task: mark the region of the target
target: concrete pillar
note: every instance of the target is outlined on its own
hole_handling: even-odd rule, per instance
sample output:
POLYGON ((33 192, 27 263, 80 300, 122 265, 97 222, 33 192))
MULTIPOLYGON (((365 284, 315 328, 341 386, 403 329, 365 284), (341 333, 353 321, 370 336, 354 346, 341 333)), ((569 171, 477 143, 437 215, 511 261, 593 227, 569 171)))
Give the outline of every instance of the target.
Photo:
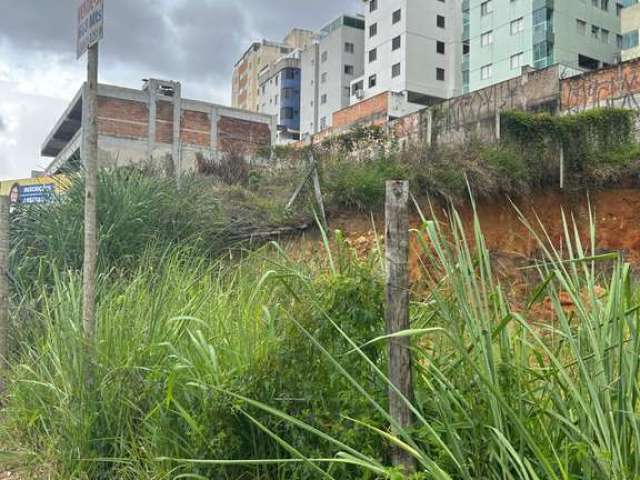
POLYGON ((495 120, 495 132, 496 140, 499 141, 501 140, 501 115, 500 111, 496 111, 495 120))
POLYGON ((426 139, 426 143, 428 147, 431 147, 432 143, 433 121, 433 113, 430 107, 427 111, 427 118, 426 139))
POLYGON ((153 158, 153 153, 155 148, 156 132, 157 108, 158 82, 153 79, 148 81, 147 89, 149 97, 148 102, 149 119, 148 120, 148 134, 147 157, 148 161, 152 164, 153 158))
POLYGON ((210 150, 212 153, 211 157, 211 161, 218 161, 218 143, 219 139, 218 130, 218 124, 220 116, 218 106, 212 106, 210 113, 210 150))
POLYGON ((181 86, 180 82, 175 82, 173 86, 174 91, 173 94, 173 126, 172 149, 172 154, 176 176, 178 177, 183 174, 181 144, 181 127, 182 105, 181 86))

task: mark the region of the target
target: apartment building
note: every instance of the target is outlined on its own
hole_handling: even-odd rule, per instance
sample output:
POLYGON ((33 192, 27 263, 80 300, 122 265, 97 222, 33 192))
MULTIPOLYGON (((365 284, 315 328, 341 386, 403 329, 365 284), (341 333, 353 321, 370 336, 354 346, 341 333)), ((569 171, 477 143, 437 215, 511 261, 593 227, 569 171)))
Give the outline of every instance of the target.
POLYGON ((300 50, 295 50, 290 54, 283 57, 272 65, 264 67, 260 75, 260 95, 261 101, 260 112, 271 115, 276 117, 278 143, 285 143, 300 139, 301 66, 300 50))
POLYGON ((288 32, 282 42, 277 42, 266 40, 252 43, 235 64, 232 77, 232 107, 246 110, 259 112, 261 104, 260 93, 259 76, 264 67, 272 64, 297 49, 304 49, 311 43, 314 36, 313 32, 302 29, 294 28, 288 32))
POLYGON ((623 36, 623 48, 621 53, 621 57, 623 61, 631 60, 640 57, 640 4, 628 1, 628 6, 622 10, 621 17, 621 29, 623 36))
POLYGON ((449 0, 363 0, 365 11, 365 65, 363 77, 352 82, 352 103, 388 91, 403 93, 407 101, 420 108, 460 94, 462 90, 461 62, 462 58, 462 10, 459 1, 449 0))
POLYGON ((364 71, 365 41, 364 37, 365 21, 361 15, 341 15, 320 30, 313 44, 304 50, 301 55, 302 80, 301 97, 301 129, 302 137, 322 131, 332 125, 333 113, 349 105, 350 99, 350 85, 353 79, 363 75, 364 71))
POLYGON ((470 0, 462 2, 463 18, 463 39, 465 51, 463 62, 463 90, 473 91, 520 75, 523 65, 538 69, 557 63, 575 70, 591 70, 618 62, 623 40, 620 23, 621 12, 624 6, 622 2, 611 0, 470 0))

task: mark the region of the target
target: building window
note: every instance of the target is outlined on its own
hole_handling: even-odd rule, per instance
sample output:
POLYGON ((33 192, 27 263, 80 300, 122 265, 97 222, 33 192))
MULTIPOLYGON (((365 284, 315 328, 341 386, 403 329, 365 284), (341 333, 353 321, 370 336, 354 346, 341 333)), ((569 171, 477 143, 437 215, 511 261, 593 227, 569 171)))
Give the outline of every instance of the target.
POLYGON ((401 21, 401 9, 397 9, 399 10, 394 11, 392 15, 392 24, 395 24, 401 21))
POLYGON ((436 52, 439 54, 445 54, 445 43, 441 41, 437 41, 436 44, 436 52))
POLYGON ((601 9, 608 12, 609 8, 609 0, 601 0, 601 9))
POLYGON ((369 11, 372 12, 376 11, 378 7, 378 0, 370 0, 369 3, 369 11))
POLYGON ((436 79, 439 81, 444 81, 445 79, 445 70, 442 68, 436 68, 436 79))
POLYGON ((358 91, 360 91, 364 89, 363 82, 362 80, 357 82, 352 85, 352 94, 355 95, 356 95, 358 91))
POLYGON ((349 42, 345 42, 345 52, 353 54, 355 51, 355 47, 354 43, 349 42))
POLYGON ((493 12, 493 4, 492 0, 487 0, 481 3, 481 14, 482 16, 487 15, 493 12))
POLYGON ((352 65, 344 65, 344 74, 352 76, 354 73, 354 66, 352 65))
POLYGON ((320 129, 323 130, 327 128, 327 121, 326 117, 322 117, 320 120, 320 129))
POLYGON ((441 28, 445 28, 445 17, 440 15, 437 15, 437 27, 441 28))
POLYGON ((617 35, 616 36, 616 44, 618 49, 622 49, 623 45, 623 36, 619 34, 617 35))
POLYGON ((629 49, 637 47, 640 43, 640 34, 639 30, 633 30, 635 31, 625 33, 623 36, 623 49, 629 49))
POLYGON ((327 73, 325 72, 324 71, 321 75, 321 83, 326 83, 327 79, 327 73))
POLYGON ((511 35, 514 35, 524 30, 524 19, 525 18, 521 17, 519 18, 514 20, 510 22, 510 31, 511 35))
POLYGON ((586 28, 587 24, 585 21, 578 19, 576 21, 576 25, 577 33, 581 35, 586 35, 586 28))
POLYGON ((377 77, 374 73, 374 75, 371 75, 368 80, 368 84, 369 88, 373 88, 376 86, 377 82, 377 77))
POLYGON ((481 47, 485 47, 493 43, 493 33, 492 31, 488 31, 486 32, 481 34, 481 47))
POLYGON ((401 72, 401 64, 399 63, 397 63, 392 66, 392 70, 391 74, 392 78, 394 78, 400 76, 401 72))
POLYGON ((327 94, 322 94, 321 97, 321 102, 319 102, 323 105, 327 103, 327 94))
POLYGON ((592 24, 591 33, 592 38, 597 39, 599 39, 600 35, 600 28, 592 24))
POLYGON ((375 49, 370 50, 368 55, 369 59, 369 63, 374 62, 377 58, 377 49, 373 48, 375 49))
POLYGON ((522 52, 515 54, 510 57, 510 65, 511 69, 516 69, 521 67, 522 66, 523 56, 523 52, 522 52))
POLYGON ((488 79, 492 77, 492 64, 487 64, 489 65, 482 66, 481 69, 481 79, 483 80, 488 79))
POLYGON ((392 51, 397 50, 401 48, 401 36, 398 36, 392 39, 392 51))
POLYGON ((372 37, 376 35, 377 33, 377 23, 374 23, 369 26, 369 37, 372 37))
POLYGON ((328 57, 328 53, 327 51, 323 51, 321 55, 321 62, 323 63, 327 61, 328 57))

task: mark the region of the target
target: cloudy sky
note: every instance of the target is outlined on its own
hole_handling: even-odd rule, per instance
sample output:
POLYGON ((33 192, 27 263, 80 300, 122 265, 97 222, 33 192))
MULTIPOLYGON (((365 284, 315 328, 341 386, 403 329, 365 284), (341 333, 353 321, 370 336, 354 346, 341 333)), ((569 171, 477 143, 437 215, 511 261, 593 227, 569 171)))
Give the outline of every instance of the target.
MULTIPOLYGON (((280 40, 291 25, 316 30, 340 12, 359 12, 360 0, 105 0, 105 39, 101 46, 100 82, 140 88, 142 78, 152 77, 183 81, 183 94, 187 97, 228 104, 230 100, 230 78, 233 64, 251 41, 265 38, 280 40)), ((31 170, 45 167, 49 160, 39 157, 41 143, 70 100, 80 87, 85 76, 85 59, 75 61, 75 16, 76 0, 0 0, 0 179, 28 177, 31 170)))

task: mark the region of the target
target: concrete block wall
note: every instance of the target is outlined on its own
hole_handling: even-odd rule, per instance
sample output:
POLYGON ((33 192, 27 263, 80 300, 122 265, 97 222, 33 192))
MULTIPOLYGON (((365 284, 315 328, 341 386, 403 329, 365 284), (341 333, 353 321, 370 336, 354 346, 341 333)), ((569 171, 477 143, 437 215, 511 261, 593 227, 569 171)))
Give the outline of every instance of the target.
MULTIPOLYGON (((149 149, 149 133, 150 111, 147 95, 138 91, 110 87, 102 90, 98 100, 98 122, 100 161, 102 165, 111 166, 140 165, 149 162, 164 168, 173 151, 174 135, 174 106, 171 100, 157 98, 154 143, 149 149)), ((216 160, 223 154, 236 153, 252 161, 256 161, 262 150, 271 145, 273 132, 273 120, 268 116, 195 101, 183 100, 180 121, 180 145, 181 168, 184 172, 197 170, 196 156, 200 155, 207 160, 216 160)))
POLYGON ((640 57, 614 66, 562 80, 561 87, 560 105, 563 112, 578 112, 595 108, 610 107, 616 107, 640 110, 640 57))

